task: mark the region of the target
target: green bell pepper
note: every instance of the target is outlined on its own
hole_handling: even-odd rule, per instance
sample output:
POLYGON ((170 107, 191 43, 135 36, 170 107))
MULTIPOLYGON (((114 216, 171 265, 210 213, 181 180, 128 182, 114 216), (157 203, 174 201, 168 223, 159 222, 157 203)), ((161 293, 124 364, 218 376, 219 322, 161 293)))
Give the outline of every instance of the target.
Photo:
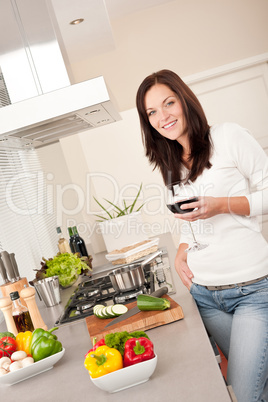
POLYGON ((29 350, 35 362, 43 359, 59 352, 62 350, 62 344, 57 340, 57 336, 51 333, 59 327, 55 327, 47 331, 40 328, 35 329, 33 333, 29 350))

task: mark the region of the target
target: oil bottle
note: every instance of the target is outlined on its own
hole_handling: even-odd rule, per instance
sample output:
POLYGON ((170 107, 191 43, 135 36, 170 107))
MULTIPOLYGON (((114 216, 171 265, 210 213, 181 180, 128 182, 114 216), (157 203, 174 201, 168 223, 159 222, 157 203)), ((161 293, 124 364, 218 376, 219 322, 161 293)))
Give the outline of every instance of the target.
POLYGON ((13 304, 12 309, 12 314, 18 333, 21 332, 31 331, 32 332, 34 331, 34 327, 32 321, 29 311, 26 307, 21 304, 20 296, 18 291, 15 291, 10 293, 10 297, 12 301, 13 304))

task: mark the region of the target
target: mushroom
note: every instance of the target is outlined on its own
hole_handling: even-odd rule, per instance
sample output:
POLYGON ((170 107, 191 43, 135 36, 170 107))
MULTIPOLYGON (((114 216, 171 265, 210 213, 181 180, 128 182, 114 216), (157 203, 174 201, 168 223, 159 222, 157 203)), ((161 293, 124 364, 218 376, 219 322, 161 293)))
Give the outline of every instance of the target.
POLYGON ((2 376, 8 373, 7 372, 5 369, 1 368, 0 369, 0 376, 2 376))
POLYGON ((10 372, 12 372, 17 370, 21 368, 22 368, 22 363, 19 361, 14 361, 14 362, 10 364, 9 369, 10 372))
POLYGON ((12 361, 18 361, 23 359, 27 357, 27 353, 24 351, 17 351, 13 353, 12 356, 12 361))
POLYGON ((8 361, 4 362, 2 365, 2 368, 7 371, 9 371, 9 367, 11 363, 12 362, 6 362, 8 361))
POLYGON ((11 359, 8 357, 4 357, 0 358, 0 368, 2 368, 5 363, 9 363, 9 364, 11 363, 11 359))
POLYGON ((30 357, 27 357, 22 360, 21 361, 22 367, 26 367, 34 363, 34 359, 33 358, 29 356, 30 357))

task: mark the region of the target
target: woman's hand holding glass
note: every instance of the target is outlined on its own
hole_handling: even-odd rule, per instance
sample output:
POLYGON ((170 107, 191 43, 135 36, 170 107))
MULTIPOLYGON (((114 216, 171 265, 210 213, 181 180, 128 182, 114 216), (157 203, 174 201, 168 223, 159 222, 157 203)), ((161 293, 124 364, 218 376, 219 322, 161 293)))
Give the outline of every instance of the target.
POLYGON ((195 205, 198 203, 199 199, 194 193, 192 183, 188 183, 185 185, 180 182, 177 182, 166 185, 166 203, 171 212, 177 215, 182 219, 189 221, 189 226, 193 239, 193 245, 188 247, 184 252, 192 252, 199 251, 209 246, 207 244, 203 244, 198 242, 195 237, 192 226, 190 222, 201 218, 193 217, 194 211, 199 208, 195 205), (188 218, 182 218, 183 215, 185 217, 186 213, 188 216, 188 218), (190 213, 192 215, 189 217, 190 213))
POLYGON ((209 196, 207 197, 199 196, 197 201, 184 205, 181 206, 181 209, 184 210, 188 208, 193 208, 194 210, 193 211, 182 214, 176 214, 175 212, 175 217, 186 221, 193 222, 200 219, 207 219, 212 217, 220 213, 219 203, 217 198, 209 196))

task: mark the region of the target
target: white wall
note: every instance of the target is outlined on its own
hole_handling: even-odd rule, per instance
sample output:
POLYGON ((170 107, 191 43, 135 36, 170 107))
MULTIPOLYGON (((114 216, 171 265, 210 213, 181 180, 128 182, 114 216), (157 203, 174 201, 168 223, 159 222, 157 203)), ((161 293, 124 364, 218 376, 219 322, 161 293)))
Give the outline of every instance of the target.
POLYGON ((263 53, 268 52, 268 26, 267 22, 268 8, 268 0, 176 0, 162 5, 116 19, 110 20, 115 43, 115 50, 93 57, 89 52, 84 54, 84 59, 72 64, 72 70, 76 82, 82 81, 95 76, 103 75, 107 83, 118 102, 120 111, 128 110, 135 107, 135 98, 137 89, 143 79, 149 74, 155 71, 166 68, 173 70, 183 77, 263 53))
POLYGON ((57 215, 57 226, 61 226, 63 233, 66 233, 68 224, 69 212, 70 210, 73 218, 73 212, 76 206, 77 202, 76 192, 72 189, 73 187, 72 181, 69 169, 69 166, 72 166, 72 159, 65 158, 60 142, 36 150, 39 156, 46 179, 47 191, 53 195, 53 208, 57 215))

